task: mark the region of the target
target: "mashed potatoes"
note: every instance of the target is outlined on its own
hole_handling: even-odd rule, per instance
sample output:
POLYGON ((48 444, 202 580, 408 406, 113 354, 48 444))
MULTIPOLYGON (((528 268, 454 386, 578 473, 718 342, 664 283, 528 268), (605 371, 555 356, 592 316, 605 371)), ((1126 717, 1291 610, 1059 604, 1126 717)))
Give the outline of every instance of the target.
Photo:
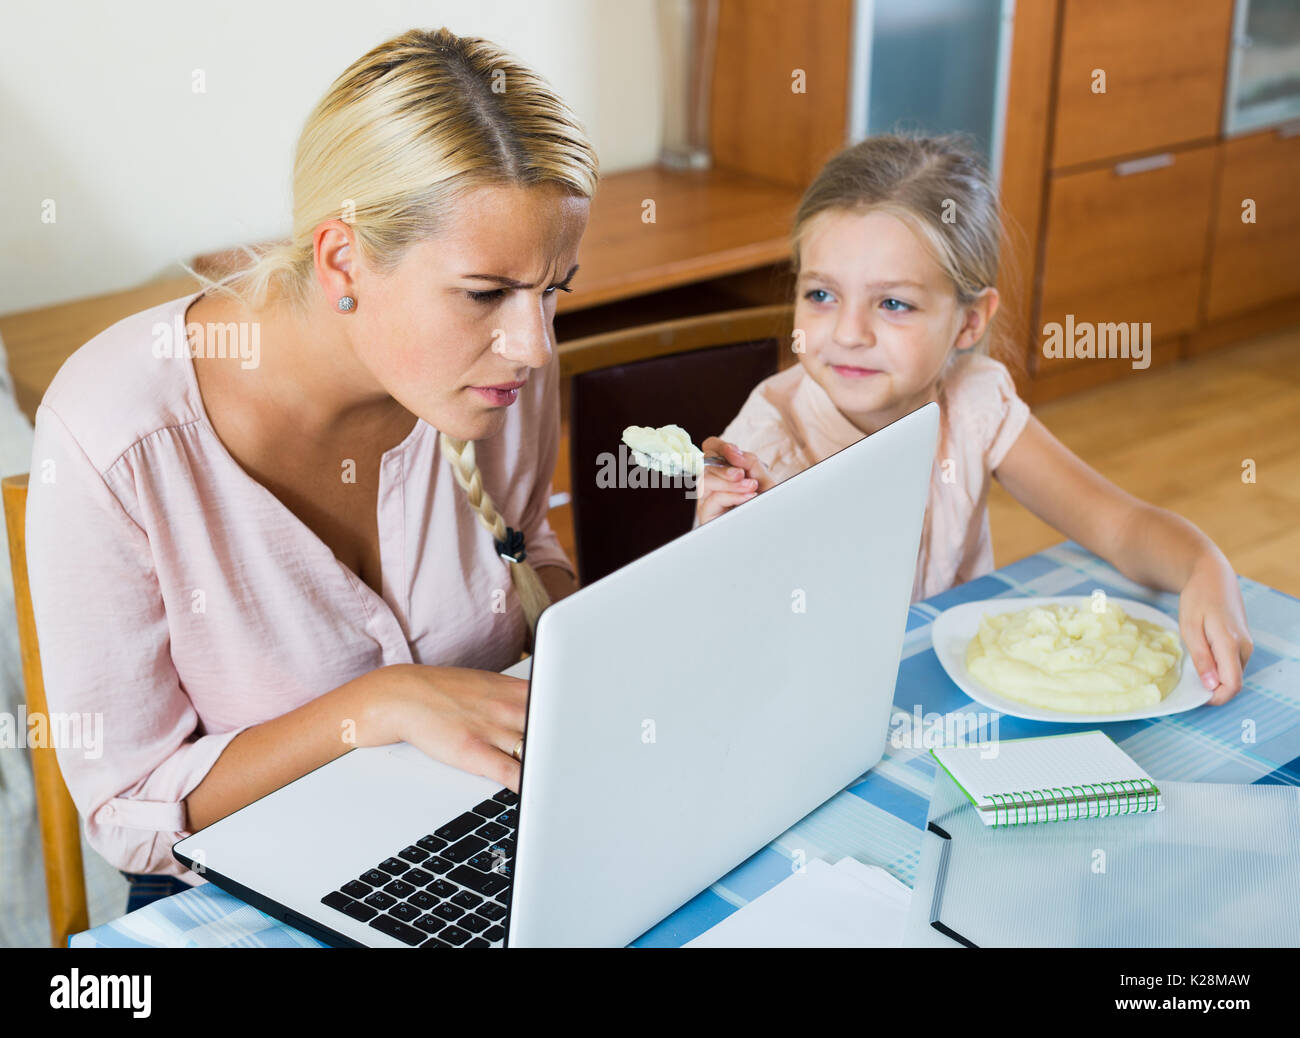
POLYGON ((636 426, 626 427, 623 433, 623 442, 632 450, 635 463, 672 475, 684 472, 698 475, 703 467, 703 452, 694 445, 686 430, 674 423, 657 428, 636 426))
POLYGON ((1094 611, 1087 599, 1079 607, 1064 605, 1043 606, 981 617, 979 633, 969 643, 966 660, 969 673, 995 693, 1014 700, 1053 710, 1102 714, 1141 709, 1159 703, 1178 681, 1182 651, 1177 634, 1155 623, 1131 618, 1109 600, 1104 611, 1094 611))

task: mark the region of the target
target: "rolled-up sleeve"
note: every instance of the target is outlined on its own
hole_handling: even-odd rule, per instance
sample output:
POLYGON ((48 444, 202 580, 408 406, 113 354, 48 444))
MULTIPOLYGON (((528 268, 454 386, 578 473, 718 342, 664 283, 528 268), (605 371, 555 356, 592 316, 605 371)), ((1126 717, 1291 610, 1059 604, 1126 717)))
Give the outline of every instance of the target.
POLYGON ((533 418, 533 427, 536 431, 534 463, 535 471, 520 527, 525 535, 525 550, 528 563, 535 569, 545 566, 559 566, 576 579, 575 569, 548 521, 553 478, 559 453, 560 431, 559 362, 556 355, 540 372, 541 388, 537 398, 537 411, 533 418))
POLYGON ((127 872, 168 874, 202 882, 172 858, 171 845, 188 834, 184 801, 242 727, 218 734, 201 733, 198 715, 182 686, 171 658, 168 622, 148 537, 58 415, 45 403, 37 409, 26 516, 27 561, 52 738, 65 783, 84 821, 87 840, 108 862, 127 872))

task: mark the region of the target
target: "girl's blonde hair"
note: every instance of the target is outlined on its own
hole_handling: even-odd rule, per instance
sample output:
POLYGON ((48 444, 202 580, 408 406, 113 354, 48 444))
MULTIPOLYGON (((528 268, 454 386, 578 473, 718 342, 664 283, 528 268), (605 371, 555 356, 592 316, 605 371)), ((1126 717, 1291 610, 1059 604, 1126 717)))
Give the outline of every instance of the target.
MULTIPOLYGON (((489 185, 556 185, 578 197, 593 198, 599 177, 597 155, 576 115, 542 78, 488 40, 457 36, 444 27, 436 31, 410 30, 371 49, 337 78, 307 119, 298 141, 294 160, 292 236, 259 252, 243 247, 252 264, 217 281, 191 272, 209 291, 227 295, 249 310, 286 304, 302 317, 319 289, 314 277, 314 230, 324 221, 341 218, 353 228, 356 250, 380 277, 392 272, 410 246, 436 237, 467 192, 489 185)), ((440 434, 440 445, 480 522, 515 556, 519 547, 482 483, 472 443, 440 434)), ((508 564, 532 638, 538 617, 550 599, 532 567, 522 560, 508 564)))
MULTIPOLYGON (((925 136, 890 134, 869 137, 843 150, 830 159, 804 194, 795 216, 792 237, 793 270, 796 278, 801 268, 800 249, 810 221, 821 212, 839 210, 857 213, 883 211, 903 221, 916 233, 952 283, 959 305, 968 306, 985 288, 994 287, 998 278, 1001 229, 996 192, 982 163, 967 138, 961 135, 925 136)), ((973 349, 990 354, 991 327, 973 349)), ((997 350, 1006 359, 1012 359, 1011 351, 997 350)))

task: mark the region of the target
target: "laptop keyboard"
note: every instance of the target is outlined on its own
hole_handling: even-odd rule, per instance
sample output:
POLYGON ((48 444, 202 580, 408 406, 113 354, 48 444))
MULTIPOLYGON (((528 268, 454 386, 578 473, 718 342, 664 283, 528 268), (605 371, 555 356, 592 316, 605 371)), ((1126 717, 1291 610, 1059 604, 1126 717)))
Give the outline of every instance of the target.
POLYGON ((510 900, 517 829, 517 795, 506 788, 498 793, 321 898, 322 903, 414 947, 499 947, 504 945, 506 908, 510 900))

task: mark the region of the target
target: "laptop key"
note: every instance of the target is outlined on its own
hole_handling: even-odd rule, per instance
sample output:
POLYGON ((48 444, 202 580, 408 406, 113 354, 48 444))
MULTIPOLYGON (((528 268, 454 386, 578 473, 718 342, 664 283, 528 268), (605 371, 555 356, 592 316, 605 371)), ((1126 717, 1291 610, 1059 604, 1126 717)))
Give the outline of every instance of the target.
POLYGON ((379 914, 377 910, 360 902, 353 902, 353 904, 344 909, 345 913, 351 917, 362 922, 367 922, 379 914))
POLYGON ((433 934, 438 932, 448 925, 446 921, 436 916, 426 913, 416 920, 414 924, 417 928, 427 933, 433 934))
POLYGON ((518 815, 517 811, 510 809, 499 815, 496 821, 500 824, 508 827, 512 829, 517 829, 518 823, 518 815))
POLYGON ((492 819, 498 816, 501 812, 501 804, 497 801, 489 799, 482 802, 473 808, 474 813, 481 815, 485 819, 492 819))
POLYGON ((480 937, 476 937, 463 946, 467 948, 490 947, 490 943, 480 937))
POLYGON ((467 860, 465 864, 484 872, 494 873, 508 879, 511 875, 511 861, 502 854, 496 856, 489 851, 485 851, 467 860))
POLYGON ((405 902, 400 902, 388 910, 388 914, 405 922, 410 923, 415 921, 423 914, 422 910, 405 902))
POLYGON ((345 911, 349 905, 357 903, 352 898, 338 891, 333 891, 321 898, 321 902, 329 907, 335 908, 340 911, 345 911))
POLYGON ((476 836, 470 835, 463 838, 443 851, 441 856, 445 859, 454 862, 462 862, 487 847, 487 841, 476 836))
POLYGON ((360 880, 372 887, 384 886, 391 878, 389 874, 372 868, 361 876, 360 880))
POLYGON ((499 920, 505 916, 506 912, 505 908, 493 901, 487 901, 475 908, 476 913, 481 916, 492 921, 499 920))
POLYGON ((416 845, 434 853, 438 852, 448 845, 449 841, 437 837, 432 835, 428 835, 416 842, 416 845))
POLYGON ((454 867, 454 863, 438 856, 434 856, 422 863, 423 869, 439 874, 443 874, 454 867))
POLYGON ((416 892, 406 899, 408 903, 426 911, 430 909, 437 904, 439 899, 426 891, 421 890, 416 892))
POLYGON ((397 856, 417 865, 430 856, 430 851, 414 845, 406 847, 397 856))
POLYGON ((371 892, 371 886, 356 880, 353 880, 343 886, 340 890, 349 897, 355 899, 361 899, 371 892))
POLYGON ((455 946, 441 940, 437 937, 431 937, 420 946, 422 948, 454 948, 455 946))
POLYGON ((483 901, 483 898, 469 891, 462 890, 449 899, 453 902, 467 909, 473 909, 483 901))
POLYGON ((402 881, 409 883, 416 887, 423 887, 437 877, 432 874, 419 868, 415 868, 410 870, 402 875, 402 881))
POLYGON ((485 896, 493 896, 509 885, 509 881, 503 877, 488 873, 480 872, 466 865, 462 865, 455 868, 448 874, 448 878, 485 896))
POLYGON ((454 884, 450 883, 445 880, 440 879, 430 884, 426 887, 426 891, 441 898, 449 898, 457 892, 457 888, 454 884))
POLYGON ((375 891, 362 900, 367 904, 378 909, 386 909, 395 903, 395 899, 382 891, 375 891))
POLYGON ((368 923, 371 927, 398 939, 409 946, 417 946, 426 940, 426 934, 388 915, 380 914, 368 923))
MULTIPOLYGON (((511 831, 505 827, 500 825, 493 821, 488 821, 476 830, 476 834, 490 841, 495 841, 506 835, 511 831)), ((498 808, 498 816, 500 812, 498 808)))
POLYGON ((502 804, 508 806, 514 806, 518 804, 519 799, 517 794, 507 789, 501 789, 498 793, 494 794, 492 798, 502 804))
POLYGON ((505 929, 499 925, 494 925, 482 933, 482 937, 489 941, 494 941, 503 940, 505 936, 505 929))
POLYGON ((434 832, 437 837, 453 841, 457 840, 466 834, 472 831, 482 823, 483 819, 471 812, 466 812, 434 832))
POLYGON ((407 862, 391 857, 378 865, 378 869, 392 876, 399 875, 409 870, 410 866, 407 862))
POLYGON ((448 920, 456 920, 464 914, 465 910, 453 904, 449 901, 444 901, 432 910, 432 914, 448 920))
POLYGON ((473 937, 472 934, 454 925, 449 925, 444 930, 439 933, 438 938, 455 946, 460 946, 473 937))
POLYGON ((407 882, 403 879, 394 879, 383 888, 384 891, 398 898, 405 898, 417 889, 414 885, 407 882))
POLYGON ((489 926, 488 920, 484 919, 473 913, 469 913, 457 920, 457 925, 477 933, 485 929, 489 926))

